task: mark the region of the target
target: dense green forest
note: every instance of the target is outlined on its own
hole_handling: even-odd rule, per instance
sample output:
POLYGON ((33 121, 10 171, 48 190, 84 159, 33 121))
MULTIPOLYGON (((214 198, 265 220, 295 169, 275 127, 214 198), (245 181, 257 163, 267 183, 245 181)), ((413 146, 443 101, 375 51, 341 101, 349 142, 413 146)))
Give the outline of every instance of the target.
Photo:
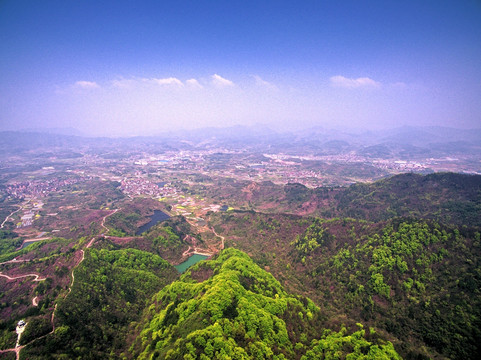
POLYGON ((337 323, 359 321, 392 337, 396 349, 406 358, 424 358, 444 356, 450 358, 477 358, 481 353, 481 293, 481 246, 479 229, 443 225, 433 221, 397 218, 392 220, 377 223, 346 218, 342 219, 331 219, 309 218, 278 214, 263 214, 252 212, 238 212, 226 214, 219 214, 211 218, 217 230, 228 238, 227 244, 238 248, 250 254, 256 262, 273 273, 291 292, 303 294, 310 297, 319 305, 332 321, 337 323))
POLYGON ((351 227, 352 241, 340 242, 332 252, 325 245, 329 238, 329 227, 316 222, 295 242, 300 255, 307 256, 314 285, 324 296, 324 301, 333 307, 342 308, 350 316, 377 326, 400 339, 404 351, 413 351, 410 345, 420 339, 441 354, 450 358, 474 358, 481 355, 481 293, 481 245, 479 232, 463 234, 457 229, 446 228, 436 223, 427 223, 423 221, 392 221, 372 235, 359 236, 351 227))
POLYGON ((12 252, 13 252, 22 245, 23 241, 23 239, 19 238, 13 231, 7 230, 0 230, 0 255, 6 254, 12 252))
POLYGON ((324 328, 325 314, 309 299, 288 294, 274 277, 254 263, 246 254, 234 249, 227 249, 214 260, 197 264, 179 280, 166 287, 155 295, 146 315, 146 324, 132 347, 132 354, 139 359, 308 359, 329 358, 400 359, 391 343, 383 340, 372 329, 365 331, 360 323, 355 331, 342 328, 338 331, 324 328))
POLYGON ((21 353, 24 359, 46 359, 50 358, 87 359, 118 358, 125 347, 125 343, 132 329, 132 323, 139 319, 141 313, 152 295, 178 276, 177 271, 159 256, 133 249, 120 250, 110 249, 91 249, 86 253, 84 262, 75 270, 75 281, 70 294, 64 299, 58 302, 55 321, 56 327, 53 333, 32 343, 21 353))
POLYGON ((335 197, 335 213, 341 216, 376 221, 384 220, 399 216, 410 216, 434 219, 438 221, 460 225, 481 226, 481 176, 449 173, 435 173, 430 175, 408 174, 402 174, 369 184, 355 184, 338 193, 335 197))

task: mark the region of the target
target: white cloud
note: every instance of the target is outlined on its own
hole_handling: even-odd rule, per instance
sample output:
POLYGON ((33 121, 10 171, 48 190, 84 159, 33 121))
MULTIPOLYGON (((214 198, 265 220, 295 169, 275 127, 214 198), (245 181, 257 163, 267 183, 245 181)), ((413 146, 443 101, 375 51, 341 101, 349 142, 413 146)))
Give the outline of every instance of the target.
POLYGON ((347 78, 343 76, 337 75, 339 76, 334 76, 330 78, 331 85, 337 87, 349 88, 372 87, 379 87, 381 84, 367 77, 364 77, 355 79, 347 78))
POLYGON ((181 80, 174 77, 164 78, 134 78, 136 77, 128 79, 124 78, 116 79, 111 81, 112 86, 116 88, 129 89, 142 84, 150 84, 164 86, 176 86, 180 87, 184 86, 181 80))
POLYGON ((132 87, 135 83, 135 80, 131 79, 125 79, 121 78, 123 79, 116 79, 111 82, 113 87, 125 89, 132 87))
POLYGON ((168 77, 170 78, 160 78, 144 79, 144 81, 151 82, 160 85, 168 85, 183 86, 183 84, 179 79, 172 77, 168 77))
POLYGON ((217 74, 213 74, 211 78, 212 78, 212 83, 214 86, 222 88, 223 87, 229 87, 234 86, 234 84, 233 82, 229 80, 224 78, 217 74))
POLYGON ((186 85, 190 86, 188 87, 197 88, 203 88, 203 86, 197 81, 199 80, 194 79, 190 79, 185 81, 186 85))
POLYGON ((89 89, 93 89, 101 87, 95 82, 87 81, 78 81, 73 85, 78 88, 89 89))
POLYGON ((259 76, 257 75, 252 75, 252 76, 255 80, 257 86, 264 87, 269 89, 276 90, 278 89, 277 86, 267 81, 266 81, 259 76))

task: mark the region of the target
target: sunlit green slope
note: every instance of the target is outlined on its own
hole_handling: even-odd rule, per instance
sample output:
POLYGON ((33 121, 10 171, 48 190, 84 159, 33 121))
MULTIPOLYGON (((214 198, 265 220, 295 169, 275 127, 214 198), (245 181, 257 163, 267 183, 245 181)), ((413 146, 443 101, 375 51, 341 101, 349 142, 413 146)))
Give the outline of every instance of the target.
POLYGON ((391 343, 383 341, 374 332, 364 330, 359 323, 357 329, 341 329, 337 332, 325 328, 325 319, 320 309, 308 298, 289 295, 274 277, 254 263, 246 254, 234 249, 226 249, 215 259, 198 264, 176 281, 156 294, 146 316, 143 329, 131 348, 133 358, 148 359, 309 359, 335 358, 400 359, 391 343))

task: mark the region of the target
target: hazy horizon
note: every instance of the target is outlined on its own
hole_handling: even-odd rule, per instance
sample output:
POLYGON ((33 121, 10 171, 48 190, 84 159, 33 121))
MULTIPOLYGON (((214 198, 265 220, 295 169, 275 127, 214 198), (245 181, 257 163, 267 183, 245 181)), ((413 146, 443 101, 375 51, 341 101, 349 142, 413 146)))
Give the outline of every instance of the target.
POLYGON ((189 1, 91 2, 51 1, 47 3, 7 0, 0 4, 0 123, 0 130, 74 128, 89 136, 122 136, 151 135, 184 129, 262 124, 277 131, 290 131, 320 126, 330 129, 350 128, 387 129, 403 126, 440 126, 468 129, 481 127, 481 4, 475 0, 407 2, 375 1, 360 2, 310 1, 299 3, 291 1, 261 2, 242 1, 198 3, 189 1))

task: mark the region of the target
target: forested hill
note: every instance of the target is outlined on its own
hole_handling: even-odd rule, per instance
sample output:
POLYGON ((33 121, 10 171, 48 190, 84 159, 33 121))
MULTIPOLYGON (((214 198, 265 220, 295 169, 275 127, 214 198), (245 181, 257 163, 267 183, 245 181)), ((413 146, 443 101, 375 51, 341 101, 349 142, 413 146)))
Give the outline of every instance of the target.
POLYGON ((75 270, 75 281, 68 296, 58 300, 54 317, 56 326, 52 329, 51 319, 43 317, 27 319, 30 323, 22 337, 22 344, 29 344, 21 351, 22 359, 36 360, 45 359, 117 359, 122 358, 121 352, 125 351, 132 332, 131 328, 140 317, 145 307, 150 305, 150 297, 177 277, 178 273, 170 264, 155 254, 134 249, 120 249, 110 244, 109 249, 87 249, 85 259, 75 270))
POLYGON ((335 213, 343 217, 350 217, 367 220, 377 221, 399 216, 434 219, 438 221, 460 225, 481 226, 481 176, 475 175, 448 173, 438 173, 427 175, 412 174, 408 173, 399 175, 370 184, 355 184, 340 192, 335 197, 336 208, 335 213))
POLYGON ((250 212, 217 213, 211 220, 217 232, 226 237, 226 246, 234 246, 249 254, 254 261, 270 271, 290 292, 309 296, 322 310, 332 324, 348 324, 359 321, 367 327, 372 326, 390 338, 397 351, 406 359, 481 359, 481 244, 480 232, 463 226, 458 227, 442 225, 431 220, 396 219, 374 223, 363 220, 309 218, 283 214, 266 214, 250 212))
POLYGON ((449 224, 481 227, 481 175, 473 175, 453 173, 436 173, 425 175, 406 173, 382 179, 372 183, 357 183, 347 187, 320 187, 312 189, 298 183, 291 183, 281 185, 268 181, 258 182, 228 179, 214 181, 212 186, 198 186, 194 189, 202 196, 220 199, 235 208, 270 213, 283 213, 320 216, 324 218, 346 217, 374 221, 382 221, 397 217, 408 217, 430 219, 449 224))
POLYGON ((329 329, 325 327, 326 319, 321 310, 309 299, 288 294, 274 277, 254 263, 246 254, 234 249, 226 249, 216 259, 198 264, 189 271, 179 280, 167 286, 154 296, 152 305, 144 322, 144 328, 132 347, 132 357, 140 359, 295 359, 344 358, 348 356, 358 359, 400 359, 392 344, 382 339, 371 329, 365 330, 360 323, 355 329, 329 329))

